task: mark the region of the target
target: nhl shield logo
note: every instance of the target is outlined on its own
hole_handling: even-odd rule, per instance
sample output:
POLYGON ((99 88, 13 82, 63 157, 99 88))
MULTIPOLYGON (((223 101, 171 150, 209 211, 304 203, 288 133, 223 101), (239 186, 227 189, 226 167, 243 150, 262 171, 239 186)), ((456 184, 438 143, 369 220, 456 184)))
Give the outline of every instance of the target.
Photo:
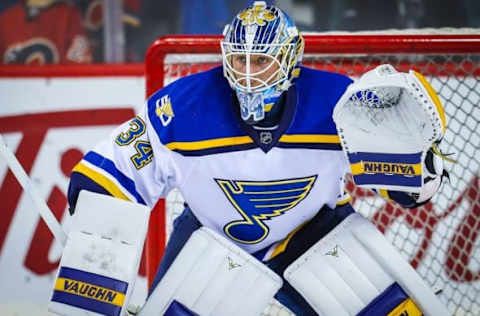
POLYGON ((261 132, 260 135, 260 142, 263 144, 270 144, 272 141, 272 133, 270 132, 261 132))
POLYGON ((174 116, 174 115, 171 103, 170 98, 168 95, 164 95, 161 99, 156 101, 156 112, 155 110, 156 115, 160 118, 162 125, 165 127, 169 124, 174 116))

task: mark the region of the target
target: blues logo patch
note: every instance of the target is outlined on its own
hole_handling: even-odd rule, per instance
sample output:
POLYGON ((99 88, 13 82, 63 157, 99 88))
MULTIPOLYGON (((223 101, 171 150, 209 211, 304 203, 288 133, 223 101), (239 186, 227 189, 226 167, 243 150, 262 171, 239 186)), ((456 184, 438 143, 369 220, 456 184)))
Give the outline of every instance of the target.
POLYGON ((244 219, 242 220, 233 221, 224 226, 224 230, 225 234, 235 241, 246 244, 253 244, 258 243, 265 239, 269 232, 269 227, 265 222, 270 219, 281 215, 288 211, 305 199, 311 190, 316 180, 317 176, 309 176, 311 177, 271 181, 244 181, 215 179, 215 180, 231 203, 244 219))

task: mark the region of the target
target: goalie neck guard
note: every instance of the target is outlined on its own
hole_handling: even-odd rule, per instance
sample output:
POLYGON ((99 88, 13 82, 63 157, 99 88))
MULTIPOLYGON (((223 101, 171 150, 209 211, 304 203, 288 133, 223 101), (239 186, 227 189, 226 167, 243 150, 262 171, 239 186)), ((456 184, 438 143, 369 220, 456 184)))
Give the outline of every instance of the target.
POLYGON ((262 1, 256 1, 253 5, 236 15, 231 24, 227 25, 224 30, 225 37, 221 43, 223 61, 224 75, 236 93, 240 104, 242 119, 249 123, 255 123, 265 118, 265 112, 269 112, 282 93, 290 87, 292 81, 299 73, 298 65, 303 55, 304 41, 293 22, 287 14, 275 6, 268 6, 262 1))

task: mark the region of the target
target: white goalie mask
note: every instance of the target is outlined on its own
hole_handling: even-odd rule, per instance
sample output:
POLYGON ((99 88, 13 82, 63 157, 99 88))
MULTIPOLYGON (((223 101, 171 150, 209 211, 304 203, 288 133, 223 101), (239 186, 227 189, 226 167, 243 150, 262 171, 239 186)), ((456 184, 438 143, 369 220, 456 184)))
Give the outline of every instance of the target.
POLYGON ((248 122, 257 122, 262 120, 283 92, 289 88, 293 79, 298 75, 299 71, 297 67, 303 55, 304 41, 294 24, 287 14, 275 6, 268 6, 262 1, 256 1, 252 6, 240 12, 224 30, 224 38, 221 43, 224 75, 236 93, 239 101, 242 119, 248 122))

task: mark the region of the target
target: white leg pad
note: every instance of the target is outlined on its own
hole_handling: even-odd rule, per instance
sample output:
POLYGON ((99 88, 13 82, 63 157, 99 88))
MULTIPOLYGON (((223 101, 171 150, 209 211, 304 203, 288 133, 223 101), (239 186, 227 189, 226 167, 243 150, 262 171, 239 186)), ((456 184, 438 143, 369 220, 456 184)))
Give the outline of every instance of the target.
POLYGON ((68 235, 66 245, 64 249, 55 281, 52 297, 49 306, 49 310, 57 314, 70 316, 83 315, 109 315, 116 316, 123 315, 135 283, 147 230, 150 211, 146 206, 91 192, 81 191, 77 204, 76 211, 72 219, 72 229, 68 235))
POLYGON ((255 258, 223 237, 207 228, 203 227, 193 233, 153 292, 138 316, 150 316, 163 315, 171 303, 175 300, 181 303, 192 311, 202 316, 219 315, 258 316, 266 307, 275 294, 282 285, 282 281, 280 277, 255 258))
POLYGON ((411 266, 384 237, 371 222, 364 218, 359 214, 352 214, 289 266, 284 273, 285 278, 307 301, 318 314, 325 316, 355 316, 374 299, 396 281, 422 311, 424 315, 446 316, 450 315, 445 307, 411 266))

